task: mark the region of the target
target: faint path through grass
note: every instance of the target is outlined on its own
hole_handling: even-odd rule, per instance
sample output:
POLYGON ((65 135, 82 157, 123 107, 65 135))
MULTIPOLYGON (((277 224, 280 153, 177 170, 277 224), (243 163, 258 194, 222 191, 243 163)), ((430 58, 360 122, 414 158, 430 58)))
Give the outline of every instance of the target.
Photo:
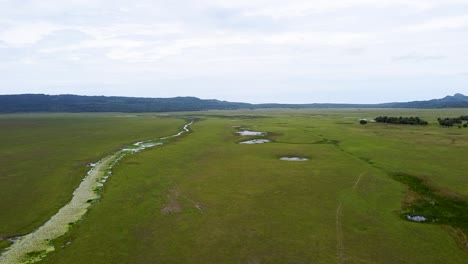
MULTIPOLYGON (((339 150, 352 156, 383 172, 391 177, 395 180, 407 186, 410 191, 420 196, 409 204, 405 205, 400 212, 400 218, 407 221, 414 221, 410 217, 424 217, 424 221, 418 221, 421 223, 426 223, 447 225, 454 231, 452 234, 459 244, 461 243, 465 250, 468 248, 468 240, 465 238, 468 231, 468 203, 456 193, 445 193, 430 185, 419 177, 400 172, 391 172, 380 166, 368 158, 357 155, 355 153, 345 150, 337 140, 335 145, 339 150)), ((352 190, 356 188, 361 178, 359 176, 352 190)))
MULTIPOLYGON (((342 202, 340 202, 337 208, 336 213, 336 222, 337 242, 337 263, 341 264, 345 262, 344 253, 344 243, 342 227, 342 216, 343 218, 342 209, 342 202)), ((361 180, 362 176, 364 176, 365 172, 359 175, 356 180, 352 188, 353 193, 357 188, 361 180)))
POLYGON ((342 203, 340 202, 336 211, 336 222, 337 242, 337 261, 339 264, 344 263, 344 244, 343 240, 342 223, 342 203))
POLYGON ((361 173, 358 177, 352 189, 354 192, 358 186, 360 181, 362 177, 365 173, 361 173))

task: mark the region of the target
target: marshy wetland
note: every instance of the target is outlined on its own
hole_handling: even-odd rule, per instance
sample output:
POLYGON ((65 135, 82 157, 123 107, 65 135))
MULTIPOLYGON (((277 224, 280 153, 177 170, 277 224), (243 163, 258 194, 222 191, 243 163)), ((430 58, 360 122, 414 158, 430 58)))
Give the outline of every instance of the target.
MULTIPOLYGON (((9 239, 37 232, 62 208, 68 204, 90 169, 101 172, 94 182, 98 188, 85 213, 67 225, 64 232, 45 243, 51 250, 30 252, 21 261, 43 263, 466 263, 468 259, 468 163, 468 129, 440 127, 436 118, 466 115, 463 109, 437 110, 402 110, 396 109, 330 110, 279 110, 223 111, 172 113, 163 116, 156 114, 76 114, 0 115, 1 136, 0 163, 0 248, 8 254, 9 239), (385 116, 418 116, 430 122, 427 126, 373 123, 360 125, 359 120, 385 116), (121 157, 114 163, 101 159, 123 152, 135 153, 121 157), (177 133, 187 131, 191 119, 190 133, 177 133)), ((4 256, 0 263, 9 263, 4 256)))

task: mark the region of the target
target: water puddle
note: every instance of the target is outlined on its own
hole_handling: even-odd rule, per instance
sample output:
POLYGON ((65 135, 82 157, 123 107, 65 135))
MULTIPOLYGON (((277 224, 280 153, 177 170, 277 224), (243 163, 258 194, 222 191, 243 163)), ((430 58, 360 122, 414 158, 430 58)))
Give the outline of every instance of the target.
POLYGON ((264 132, 251 131, 245 130, 246 131, 235 132, 238 134, 242 136, 263 136, 267 134, 264 132))
MULTIPOLYGON (((233 128, 238 128, 236 129, 241 130, 243 131, 234 132, 242 136, 250 136, 263 137, 267 135, 267 133, 265 132, 253 131, 241 126, 233 126, 233 128)), ((253 139, 251 140, 250 140, 239 142, 239 144, 244 144, 248 145, 257 144, 262 144, 267 143, 272 141, 268 139, 253 139)))
POLYGON ((245 141, 238 143, 241 144, 262 144, 266 143, 271 142, 270 140, 266 139, 255 139, 253 140, 245 141))
POLYGON ((411 221, 416 222, 426 222, 428 219, 426 217, 422 216, 418 216, 406 215, 406 218, 411 221))
POLYGON ((135 143, 112 154, 95 163, 88 164, 91 168, 81 182, 77 189, 73 192, 73 196, 70 202, 64 206, 43 225, 31 233, 27 235, 11 240, 14 244, 7 248, 0 257, 0 263, 7 264, 35 263, 41 260, 50 252, 55 250, 54 246, 49 242, 67 233, 69 226, 81 220, 91 205, 91 201, 101 198, 99 194, 104 185, 112 174, 112 169, 123 157, 143 150, 149 148, 162 145, 165 140, 180 136, 185 133, 190 132, 189 128, 193 121, 184 126, 183 130, 176 134, 171 136, 145 141, 135 143))
POLYGON ((283 157, 281 158, 280 159, 280 160, 285 161, 308 161, 309 159, 302 157, 283 157))

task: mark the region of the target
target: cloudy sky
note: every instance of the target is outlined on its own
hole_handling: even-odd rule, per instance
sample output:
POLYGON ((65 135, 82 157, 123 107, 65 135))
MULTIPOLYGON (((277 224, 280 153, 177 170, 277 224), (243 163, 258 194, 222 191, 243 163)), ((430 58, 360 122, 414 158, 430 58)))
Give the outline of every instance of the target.
POLYGON ((468 94, 468 0, 228 0, 152 0, 0 0, 0 94, 34 93, 158 97, 189 96, 256 103, 263 102, 303 103, 322 102, 373 103, 437 98, 458 92, 468 94))

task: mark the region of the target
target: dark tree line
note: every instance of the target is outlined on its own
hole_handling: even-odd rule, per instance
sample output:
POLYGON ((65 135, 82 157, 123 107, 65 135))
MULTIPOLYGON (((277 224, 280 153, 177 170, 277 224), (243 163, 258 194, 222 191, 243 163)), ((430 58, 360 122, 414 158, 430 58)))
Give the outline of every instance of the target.
MULTIPOLYGON (((459 116, 461 117, 453 118, 438 118, 438 121, 441 126, 447 127, 451 127, 455 125, 457 125, 461 127, 462 122, 464 121, 468 121, 468 116, 459 116)), ((468 125, 466 124, 465 124, 462 126, 466 128, 468 125)))
POLYGON ((177 111, 190 111, 220 109, 227 110, 243 108, 248 108, 252 105, 243 103, 235 103, 216 100, 205 100, 193 97, 157 98, 108 97, 100 96, 53 95, 55 96, 37 94, 26 94, 24 95, 0 95, 0 113, 27 112, 154 112, 177 111))
POLYGON ((193 97, 157 98, 108 97, 102 96, 53 95, 35 94, 23 94, 21 95, 0 95, 0 113, 29 112, 155 112, 178 111, 189 111, 221 109, 225 110, 236 109, 279 108, 291 108, 295 109, 312 108, 433 108, 468 107, 468 96, 458 94, 440 99, 402 103, 366 104, 331 104, 327 103, 303 104, 254 104, 213 100, 205 100, 193 97))
POLYGON ((392 117, 384 116, 380 116, 374 119, 376 122, 383 123, 400 124, 419 125, 428 125, 428 122, 419 118, 420 117, 392 117))

